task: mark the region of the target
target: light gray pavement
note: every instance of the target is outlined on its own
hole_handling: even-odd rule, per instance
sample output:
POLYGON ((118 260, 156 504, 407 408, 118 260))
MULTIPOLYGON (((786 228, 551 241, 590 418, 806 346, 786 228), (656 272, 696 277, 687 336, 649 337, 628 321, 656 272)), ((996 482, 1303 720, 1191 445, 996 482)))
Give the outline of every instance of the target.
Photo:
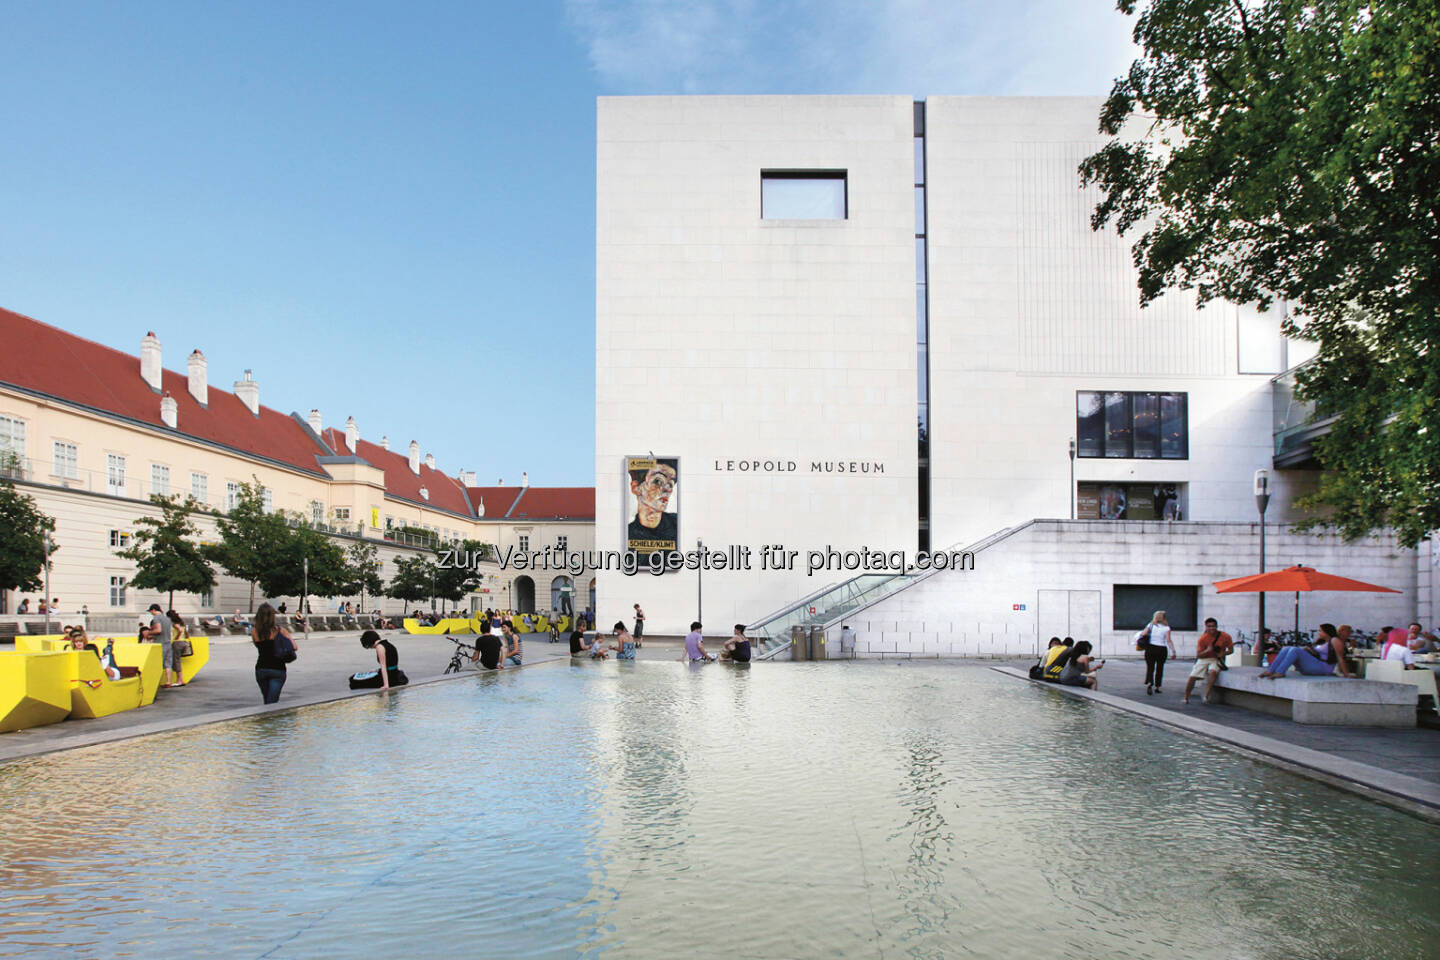
MULTIPOLYGON (((1089 699, 1259 755, 1274 762, 1383 800, 1389 797, 1404 801, 1398 805, 1433 819, 1440 819, 1440 730, 1432 728, 1399 729, 1371 727, 1341 727, 1298 724, 1290 720, 1224 704, 1202 704, 1199 681, 1188 705, 1182 701, 1183 690, 1193 659, 1167 663, 1163 693, 1147 696, 1144 685, 1144 663, 1137 660, 1109 660, 1101 672, 1098 692, 1044 683, 1058 695, 1071 695, 1089 699)), ((1027 662, 996 668, 1029 684, 1027 662)))
MULTIPOLYGON (((54 724, 0 735, 0 762, 277 710, 282 710, 354 696, 378 696, 377 690, 350 691, 347 677, 359 671, 375 668, 375 655, 359 646, 359 631, 297 636, 299 656, 290 667, 279 703, 265 707, 254 678, 255 650, 246 637, 211 638, 211 660, 186 688, 160 690, 153 705, 97 719, 70 719, 54 724)), ((382 636, 397 645, 401 667, 414 685, 442 680, 454 646, 446 636, 410 635, 400 631, 383 631, 382 636)), ((568 642, 548 643, 548 635, 521 635, 525 668, 569 659, 568 642)), ((678 659, 682 646, 677 638, 646 638, 636 656, 640 659, 678 659)), ((475 637, 459 636, 454 639, 470 644, 475 637)))

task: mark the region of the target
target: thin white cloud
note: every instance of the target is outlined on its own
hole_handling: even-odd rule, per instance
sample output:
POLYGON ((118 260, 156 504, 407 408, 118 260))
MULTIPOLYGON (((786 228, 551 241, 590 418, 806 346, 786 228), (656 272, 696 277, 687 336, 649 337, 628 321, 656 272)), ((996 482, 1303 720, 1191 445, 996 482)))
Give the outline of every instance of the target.
POLYGON ((566 20, 585 48, 602 86, 611 93, 824 93, 983 94, 1102 94, 1135 55, 1128 35, 1133 24, 1114 10, 1112 0, 1016 0, 1008 5, 970 0, 615 0, 566 0, 566 20))

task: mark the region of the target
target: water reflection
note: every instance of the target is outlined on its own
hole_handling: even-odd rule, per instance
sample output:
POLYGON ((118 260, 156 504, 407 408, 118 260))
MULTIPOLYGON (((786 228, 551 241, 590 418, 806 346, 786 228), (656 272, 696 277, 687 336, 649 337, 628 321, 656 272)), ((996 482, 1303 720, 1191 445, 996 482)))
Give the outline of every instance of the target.
POLYGON ((0 955, 447 956, 461 943, 490 956, 974 956, 1421 957, 1440 937, 1428 900, 1440 881, 1440 832, 1435 827, 1184 737, 978 670, 945 665, 797 664, 752 668, 615 662, 492 675, 0 766, 0 955))

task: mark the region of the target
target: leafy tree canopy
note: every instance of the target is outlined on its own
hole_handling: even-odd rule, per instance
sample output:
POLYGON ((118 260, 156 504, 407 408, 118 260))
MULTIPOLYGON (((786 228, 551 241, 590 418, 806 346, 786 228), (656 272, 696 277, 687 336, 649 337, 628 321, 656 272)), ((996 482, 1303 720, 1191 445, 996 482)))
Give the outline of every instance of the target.
POLYGON ((222 542, 202 547, 202 553, 207 559, 217 564, 233 576, 251 585, 250 609, 254 610, 254 588, 277 562, 280 549, 289 538, 289 528, 283 517, 264 511, 263 486, 255 479, 241 484, 236 507, 216 520, 222 542))
POLYGON ((438 571, 434 562, 424 555, 406 556, 398 557, 396 563, 396 572, 387 589, 388 596, 407 602, 418 601, 432 596, 433 585, 438 571))
POLYGON ((267 596, 334 596, 341 593, 349 574, 343 550, 328 536, 305 521, 293 528, 282 521, 283 532, 271 554, 271 563, 257 581, 267 596))
POLYGON ((1199 297, 1269 307, 1278 297, 1289 304, 1286 333, 1318 341, 1318 358, 1298 373, 1300 395, 1338 418, 1316 453, 1327 472, 1309 506, 1333 509, 1331 519, 1348 539, 1389 524, 1411 545, 1440 527, 1440 217, 1440 6, 1435 0, 1119 0, 1120 11, 1137 17, 1133 35, 1144 53, 1116 83, 1099 119, 1102 132, 1118 137, 1082 163, 1081 176, 1104 192, 1091 226, 1139 231, 1133 249, 1143 303, 1171 288, 1195 289, 1199 297), (1142 139, 1128 136, 1136 120, 1152 124, 1142 139))
POLYGON ((154 495, 150 499, 161 511, 161 517, 148 516, 137 518, 130 548, 118 552, 119 556, 136 561, 138 569, 131 583, 136 588, 158 590, 169 594, 168 608, 173 609, 175 592, 201 594, 213 587, 216 581, 212 568, 203 555, 201 547, 192 539, 198 534, 189 517, 201 506, 192 498, 181 499, 179 495, 165 496, 154 495))
POLYGON ((18 492, 8 478, 0 477, 0 590, 36 591, 42 588, 45 557, 44 538, 55 530, 55 521, 40 511, 33 498, 18 492))
POLYGON ((436 596, 451 602, 457 602, 464 598, 478 581, 480 575, 467 562, 474 557, 489 558, 489 546, 477 540, 465 540, 458 545, 436 550, 436 596), (452 563, 441 565, 442 558, 453 551, 454 558, 465 563, 452 563))
POLYGON ((361 598, 361 610, 365 605, 365 595, 373 596, 380 595, 384 589, 383 581, 379 574, 381 567, 377 549, 373 544, 361 541, 350 544, 346 554, 346 582, 341 589, 341 595, 350 595, 359 594, 361 598))

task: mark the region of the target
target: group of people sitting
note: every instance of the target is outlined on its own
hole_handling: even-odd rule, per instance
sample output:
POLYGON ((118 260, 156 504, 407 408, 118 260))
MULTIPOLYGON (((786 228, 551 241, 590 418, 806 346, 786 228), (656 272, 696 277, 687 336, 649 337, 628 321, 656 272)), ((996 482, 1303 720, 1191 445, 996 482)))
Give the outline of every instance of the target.
POLYGON ((508 619, 503 619, 488 609, 482 616, 470 659, 477 669, 482 668, 492 670, 504 669, 506 663, 517 667, 523 665, 522 647, 518 633, 508 619))
MULTIPOLYGON (((584 630, 578 628, 571 632, 569 640, 571 656, 605 660, 613 653, 617 660, 634 660, 636 648, 641 645, 623 621, 617 621, 612 628, 613 641, 608 643, 598 635, 593 641, 587 639, 584 630)), ((718 659, 733 662, 750 662, 752 654, 751 640, 744 633, 746 625, 735 623, 733 636, 724 644, 718 659)), ((680 659, 687 662, 696 661, 709 662, 717 659, 706 651, 704 647, 701 622, 697 621, 691 623, 691 630, 685 639, 685 648, 680 659)))
POLYGON ((108 641, 103 653, 96 644, 90 641, 83 626, 64 626, 64 635, 71 648, 78 651, 82 650, 93 652, 100 662, 101 668, 109 680, 120 680, 122 673, 114 661, 113 648, 113 639, 108 641))
POLYGON ((1039 663, 1031 668, 1030 674, 1031 678, 1072 686, 1082 686, 1098 690, 1098 672, 1104 665, 1105 660, 1092 657, 1093 645, 1088 641, 1075 641, 1071 636, 1062 639, 1057 636, 1050 639, 1046 652, 1039 663))

